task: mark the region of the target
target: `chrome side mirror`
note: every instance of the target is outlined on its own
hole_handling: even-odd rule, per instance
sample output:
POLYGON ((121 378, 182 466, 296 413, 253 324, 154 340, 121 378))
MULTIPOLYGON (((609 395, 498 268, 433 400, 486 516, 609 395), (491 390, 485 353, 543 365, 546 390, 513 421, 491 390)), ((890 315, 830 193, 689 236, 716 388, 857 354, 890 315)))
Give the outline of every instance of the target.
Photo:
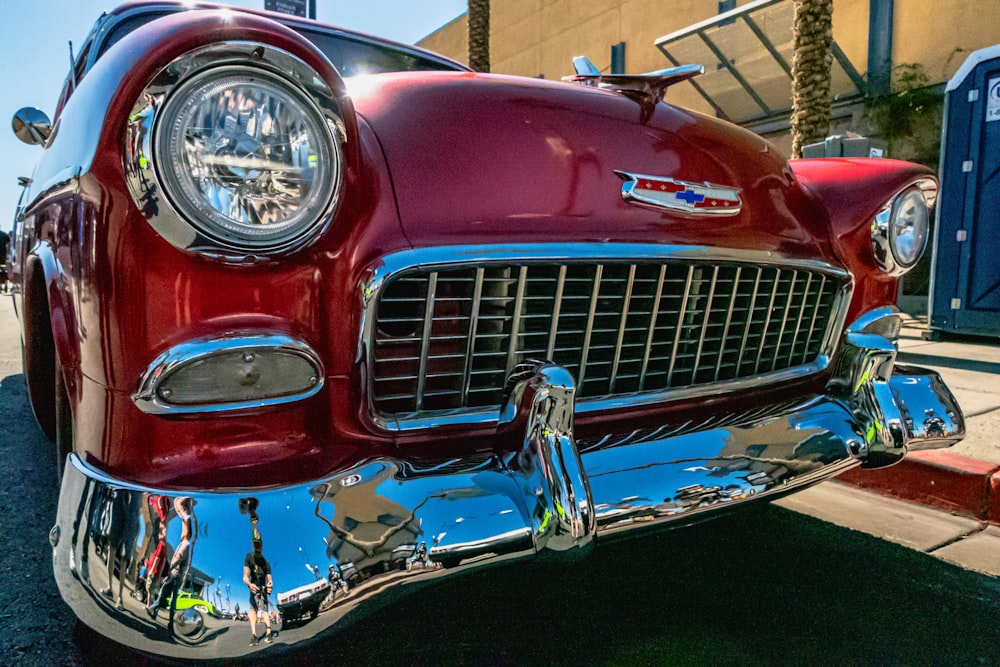
POLYGON ((17 138, 29 145, 44 144, 50 136, 52 128, 50 119, 44 112, 32 107, 24 107, 16 112, 12 120, 12 129, 17 138))

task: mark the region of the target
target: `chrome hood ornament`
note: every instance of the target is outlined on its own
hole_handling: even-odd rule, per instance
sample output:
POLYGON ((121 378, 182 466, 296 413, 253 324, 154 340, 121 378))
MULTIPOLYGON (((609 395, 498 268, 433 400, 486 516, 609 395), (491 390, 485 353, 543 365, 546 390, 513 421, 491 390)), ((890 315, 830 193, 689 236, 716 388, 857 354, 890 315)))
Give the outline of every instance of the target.
POLYGON ((573 59, 575 74, 561 79, 589 87, 594 87, 619 93, 639 103, 641 108, 641 123, 647 122, 655 107, 663 98, 668 87, 704 73, 704 65, 686 65, 640 74, 602 74, 586 56, 578 56, 573 59))
POLYGON ((737 215, 741 210, 742 202, 739 196, 741 189, 730 186, 719 185, 706 182, 698 183, 678 180, 668 177, 637 174, 617 170, 614 172, 624 180, 620 194, 626 202, 645 207, 682 213, 691 216, 710 216, 721 217, 737 215))

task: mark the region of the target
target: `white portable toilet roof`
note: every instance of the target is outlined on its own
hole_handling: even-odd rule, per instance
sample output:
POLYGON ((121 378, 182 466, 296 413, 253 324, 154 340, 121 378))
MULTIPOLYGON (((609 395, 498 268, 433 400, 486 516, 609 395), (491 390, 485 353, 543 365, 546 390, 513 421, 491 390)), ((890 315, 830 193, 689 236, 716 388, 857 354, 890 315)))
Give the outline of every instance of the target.
POLYGON ((961 86, 964 81, 980 63, 996 58, 1000 58, 1000 44, 977 50, 968 57, 948 83, 945 92, 949 92, 961 86))

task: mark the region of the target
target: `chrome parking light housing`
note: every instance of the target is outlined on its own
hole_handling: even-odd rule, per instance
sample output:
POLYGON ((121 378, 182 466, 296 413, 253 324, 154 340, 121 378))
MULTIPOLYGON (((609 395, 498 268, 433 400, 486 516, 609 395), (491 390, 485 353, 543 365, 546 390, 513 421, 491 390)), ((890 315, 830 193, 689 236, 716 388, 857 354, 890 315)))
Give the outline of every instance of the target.
POLYGON ((125 133, 124 170, 132 198, 151 226, 175 247, 225 261, 241 263, 263 261, 301 249, 316 240, 328 226, 338 202, 342 184, 345 132, 341 108, 333 92, 312 68, 291 53, 253 42, 224 42, 193 50, 170 63, 154 77, 132 109, 125 133))
POLYGON ((893 276, 900 276, 910 270, 919 260, 926 248, 930 235, 931 210, 937 198, 937 182, 929 177, 919 180, 894 194, 876 214, 871 224, 872 248, 875 261, 883 271, 893 276))
POLYGON ((892 341, 897 341, 902 325, 902 317, 897 306, 885 306, 874 309, 863 314, 848 326, 847 333, 874 334, 892 341))
POLYGON ((198 339, 172 347, 152 362, 142 377, 138 391, 132 397, 137 407, 145 413, 167 415, 221 412, 254 409, 301 400, 316 394, 323 385, 323 369, 318 355, 305 343, 283 335, 261 334, 198 339))

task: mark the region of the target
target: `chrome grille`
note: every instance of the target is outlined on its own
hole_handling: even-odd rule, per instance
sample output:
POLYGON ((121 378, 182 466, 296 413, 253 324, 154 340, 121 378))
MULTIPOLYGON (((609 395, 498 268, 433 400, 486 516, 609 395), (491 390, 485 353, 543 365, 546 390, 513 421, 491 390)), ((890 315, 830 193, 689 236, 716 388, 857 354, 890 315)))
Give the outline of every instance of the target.
POLYGON ((727 383, 813 364, 821 357, 833 327, 840 326, 837 315, 847 279, 843 273, 813 264, 761 265, 645 259, 637 262, 534 261, 415 267, 396 272, 381 285, 370 333, 373 405, 379 414, 401 420, 432 414, 480 412, 499 408, 505 380, 517 364, 529 359, 550 360, 569 369, 578 380, 580 402, 618 397, 644 396, 715 383, 727 383))

